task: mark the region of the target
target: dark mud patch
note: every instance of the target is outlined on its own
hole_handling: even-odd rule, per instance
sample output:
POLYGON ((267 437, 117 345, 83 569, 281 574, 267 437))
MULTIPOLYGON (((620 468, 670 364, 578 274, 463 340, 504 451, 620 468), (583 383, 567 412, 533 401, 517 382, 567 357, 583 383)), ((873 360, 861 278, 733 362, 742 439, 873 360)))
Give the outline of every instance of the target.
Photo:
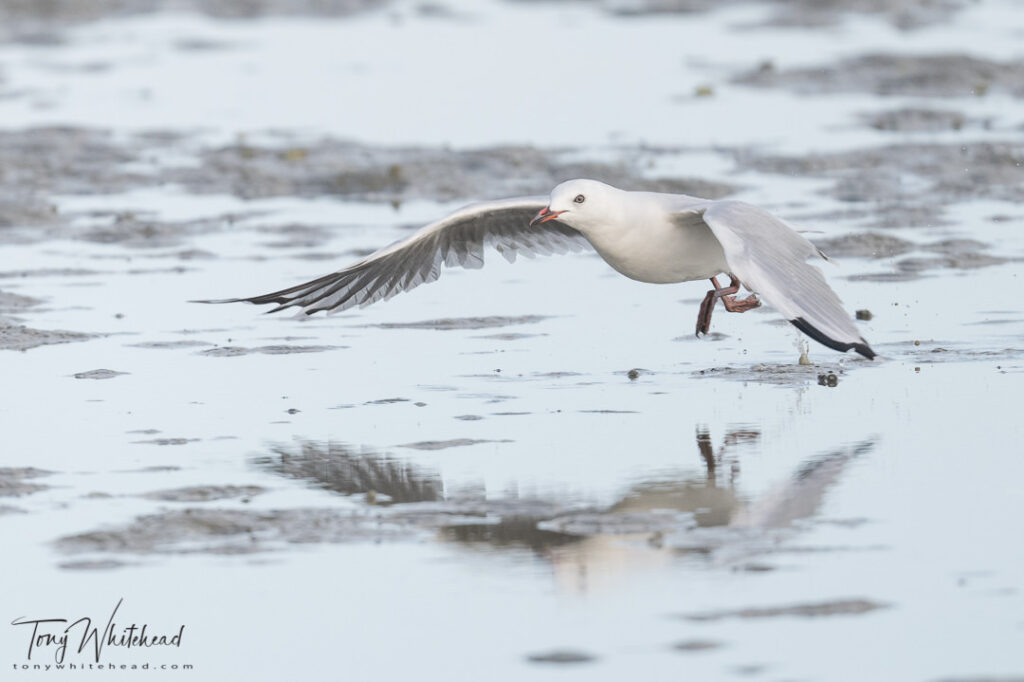
POLYGON ((45 345, 60 344, 88 340, 96 335, 60 330, 42 330, 11 323, 0 317, 0 350, 26 350, 45 345))
POLYGON ((683 619, 699 622, 708 622, 729 619, 768 619, 782 617, 817 618, 823 617, 860 615, 887 608, 892 605, 865 599, 846 599, 839 600, 768 607, 754 607, 741 609, 705 612, 681 615, 683 619))
MULTIPOLYGON (((694 341, 703 342, 718 342, 730 338, 730 336, 720 332, 712 331, 707 334, 699 338, 692 334, 675 337, 672 340, 676 342, 690 342, 694 341)), ((636 376, 632 376, 626 375, 633 381, 641 375, 638 369, 636 376)))
POLYGON ((963 130, 966 126, 988 128, 991 124, 991 119, 975 119, 957 111, 910 107, 869 113, 860 115, 860 119, 869 127, 877 130, 893 132, 927 132, 931 133, 963 130))
POLYGON ((263 493, 267 489, 257 486, 232 486, 208 485, 206 486, 193 486, 174 489, 155 491, 143 494, 141 497, 152 500, 176 502, 201 502, 237 498, 248 498, 263 493))
POLYGON ((1024 62, 1001 62, 959 54, 912 55, 908 54, 870 54, 853 57, 830 65, 780 70, 767 63, 736 78, 734 82, 759 87, 782 87, 804 94, 818 95, 832 93, 869 93, 885 96, 945 97, 958 96, 981 96, 991 92, 1005 92, 1017 97, 1024 97, 1024 62))
MULTIPOLYGON (((1021 259, 1012 259, 979 252, 964 252, 962 253, 930 257, 918 257, 902 259, 895 264, 897 274, 907 274, 918 275, 927 271, 939 269, 968 270, 998 265, 1013 261, 1017 261, 1021 259)), ((850 279, 858 277, 854 275, 850 279)))
MULTIPOLYGON (((165 248, 179 246, 189 237, 214 233, 225 229, 246 217, 242 214, 226 214, 184 221, 166 221, 152 215, 121 211, 104 211, 72 216, 71 226, 64 229, 73 237, 85 241, 103 244, 116 244, 130 248, 165 248), (86 226, 78 226, 81 219, 88 221, 86 226)), ((176 254, 179 260, 211 259, 215 257, 213 253, 185 249, 176 254)))
POLYGON ((564 162, 565 150, 550 152, 528 147, 499 147, 464 151, 430 148, 390 148, 369 146, 327 138, 299 146, 286 139, 277 147, 261 147, 239 144, 201 152, 198 166, 163 170, 163 179, 199 194, 225 193, 246 198, 335 195, 364 201, 455 200, 462 198, 546 194, 558 183, 571 177, 594 177, 619 186, 716 198, 735 192, 734 186, 687 178, 648 178, 639 162, 564 162))
POLYGON ((285 355, 323 352, 347 348, 347 346, 315 345, 306 346, 286 345, 269 345, 258 347, 221 346, 200 351, 196 354, 214 357, 236 357, 255 354, 274 355, 285 355))
POLYGON ((484 440, 463 438, 440 441, 425 441, 400 445, 399 447, 428 451, 434 451, 456 447, 462 447, 485 443, 509 443, 514 441, 506 439, 492 440, 484 440))
POLYGON ((841 258, 847 257, 881 259, 895 257, 915 250, 919 247, 914 242, 881 233, 871 231, 850 234, 828 239, 813 239, 815 245, 830 257, 841 258))
POLYGON ((192 442, 197 442, 201 439, 197 438, 167 437, 169 438, 159 438, 146 440, 132 441, 133 444, 147 444, 161 446, 172 446, 185 445, 192 442))
POLYGON ((29 328, 3 316, 4 313, 17 314, 30 310, 42 303, 41 299, 0 290, 0 350, 27 350, 38 346, 79 341, 94 337, 89 334, 58 330, 42 330, 29 328))
MULTIPOLYGON (((1018 361, 1024 358, 1024 348, 1014 347, 972 348, 953 343, 921 342, 921 346, 910 348, 908 353, 905 343, 894 346, 894 352, 906 353, 907 357, 923 366, 931 364, 950 362, 979 361, 1018 361)), ((1007 366, 999 365, 996 370, 1005 370, 1007 366)), ((1020 338, 1016 335, 1014 341, 1020 338)))
POLYGON ((365 402, 364 405, 384 405, 408 402, 411 402, 410 399, 398 397, 389 398, 377 399, 365 402))
POLYGON ((96 560, 82 560, 65 562, 58 564, 59 568, 67 570, 83 571, 106 570, 111 570, 133 565, 129 563, 113 559, 100 559, 96 560))
POLYGON ((544 336, 548 335, 543 333, 536 334, 522 333, 499 333, 497 334, 481 335, 474 338, 507 341, 513 341, 544 336))
POLYGON ((151 349, 172 349, 193 348, 214 345, 210 343, 196 340, 179 340, 175 341, 162 341, 144 342, 133 344, 127 344, 132 347, 151 349))
POLYGON ((580 650, 566 649, 556 649, 548 651, 526 655, 526 660, 531 663, 537 664, 558 665, 568 665, 590 663, 596 662, 599 658, 594 655, 580 650))
MULTIPOLYGON (((817 0, 761 0, 756 4, 763 4, 774 10, 765 23, 769 26, 800 27, 809 28, 831 26, 840 23, 848 16, 870 15, 886 21, 903 31, 949 20, 958 10, 968 4, 962 0, 941 0, 923 3, 918 0, 831 0, 824 2, 817 0)), ((689 14, 715 10, 730 3, 723 0, 642 0, 627 3, 604 0, 600 5, 612 13, 623 15, 676 14, 689 14)), ((742 0, 732 0, 732 4, 751 4, 742 0)))
MULTIPOLYGON (((838 363, 830 361, 825 363, 806 365, 798 365, 794 357, 794 365, 760 364, 745 367, 715 367, 694 371, 691 375, 698 378, 709 378, 714 377, 742 381, 788 386, 817 382, 817 376, 823 372, 831 372, 842 378, 844 370, 838 363)), ((824 348, 813 348, 811 352, 830 353, 834 352, 824 348)), ((865 361, 868 365, 871 361, 865 361)))
MULTIPOLYGON (((834 184, 823 192, 827 195, 851 206, 841 217, 876 227, 900 227, 933 226, 943 224, 944 207, 949 204, 979 199, 988 199, 1019 203, 1024 202, 1024 143, 1015 142, 969 142, 961 144, 902 144, 802 156, 761 155, 752 150, 737 150, 734 155, 740 167, 767 173, 832 179, 834 184)), ((826 220, 829 216, 817 216, 816 220, 826 220)))
POLYGON ((30 480, 53 474, 53 472, 32 467, 1 467, 0 472, 0 497, 18 497, 38 492, 49 488, 50 486, 33 482, 30 480))
MULTIPOLYGON (((3 170, 0 186, 0 227, 43 226, 58 226, 64 219, 46 197, 56 194, 116 193, 132 186, 141 186, 149 182, 148 178, 136 172, 124 170, 127 163, 136 160, 136 154, 113 141, 111 133, 89 128, 42 127, 23 130, 0 130, 0 166, 3 170)), ((51 3, 31 3, 43 6, 51 3)))
POLYGON ((685 653, 694 653, 712 651, 720 648, 724 646, 722 642, 711 640, 690 639, 678 642, 671 646, 674 651, 685 653))
MULTIPOLYGON (((220 0, 213 2, 202 0, 93 0, 89 2, 79 2, 75 0, 6 0, 0 6, 0 42, 13 41, 36 45, 53 45, 63 42, 62 31, 80 24, 101 20, 167 11, 189 11, 224 19, 246 19, 271 16, 324 17, 342 17, 386 6, 390 0, 235 0, 220 0)), ((222 48, 222 44, 196 40, 187 40, 179 44, 179 50, 205 50, 222 48)))
POLYGON ((72 376, 76 379, 105 380, 114 378, 118 376, 130 374, 128 372, 124 372, 103 368, 76 373, 72 376))
POLYGON ((25 241, 24 236, 3 228, 14 228, 26 226, 53 225, 57 224, 61 221, 56 206, 47 202, 40 196, 13 196, 13 192, 0 190, 0 243, 16 243, 25 241))
MULTIPOLYGON (((326 226, 289 223, 282 225, 265 226, 258 228, 259 231, 277 236, 279 240, 263 242, 263 246, 271 248, 301 248, 312 249, 321 247, 331 239, 335 231, 326 226)), ((341 254, 324 253, 320 251, 308 254, 295 254, 291 257, 307 260, 322 260, 339 258, 343 255, 355 258, 361 258, 373 252, 362 252, 356 253, 352 251, 341 254)))
POLYGON ((245 554, 282 549, 290 544, 364 542, 414 537, 415 529, 407 525, 386 522, 373 515, 326 509, 311 508, 261 511, 212 509, 189 509, 139 517, 130 523, 121 527, 67 536, 56 541, 57 549, 67 553, 192 554, 245 554))
MULTIPOLYGON (((120 470, 119 473, 159 473, 175 471, 180 471, 182 467, 171 465, 156 465, 152 466, 142 467, 136 469, 120 470)), ((159 433, 159 431, 152 430, 151 433, 159 433)), ((150 433, 150 430, 145 431, 150 433)))
POLYGON ((40 304, 43 300, 0 290, 0 313, 6 313, 22 311, 40 304))
POLYGON ((496 316, 453 318, 445 318, 412 322, 397 323, 380 323, 367 326, 385 329, 422 329, 443 331, 458 330, 470 330, 503 327, 526 324, 535 324, 551 318, 550 316, 532 315, 524 315, 522 316, 496 316))
POLYGON ((0 271, 0 279, 20 279, 38 277, 56 277, 60 278, 71 277, 86 277, 110 274, 109 272, 80 268, 40 268, 29 270, 0 271))
POLYGON ((815 240, 816 245, 829 256, 880 259, 890 259, 913 252, 923 252, 933 255, 904 257, 893 263, 894 270, 884 273, 860 273, 847 277, 852 280, 883 281, 904 281, 916 278, 927 271, 936 269, 955 270, 965 270, 991 266, 1019 260, 989 253, 990 245, 974 239, 949 239, 926 243, 919 243, 875 232, 862 232, 824 240, 815 240))

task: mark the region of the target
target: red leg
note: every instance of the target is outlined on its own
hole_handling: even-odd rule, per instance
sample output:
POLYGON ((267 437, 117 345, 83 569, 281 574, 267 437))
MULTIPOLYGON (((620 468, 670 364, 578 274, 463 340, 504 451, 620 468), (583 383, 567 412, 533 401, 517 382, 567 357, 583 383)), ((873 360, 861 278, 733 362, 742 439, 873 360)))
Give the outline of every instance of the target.
POLYGON ((716 302, 720 297, 727 312, 743 312, 760 306, 761 302, 753 295, 745 299, 737 301, 734 296, 739 290, 741 282, 734 276, 730 274, 730 285, 726 287, 720 287, 715 277, 709 278, 714 288, 707 293, 699 309, 696 330, 696 336, 708 333, 710 326, 711 316, 716 302))
POLYGON ((708 291, 701 304, 698 315, 696 327, 696 336, 700 337, 703 334, 707 334, 710 326, 711 316, 714 306, 717 301, 716 293, 720 288, 715 277, 709 279, 715 289, 708 291))

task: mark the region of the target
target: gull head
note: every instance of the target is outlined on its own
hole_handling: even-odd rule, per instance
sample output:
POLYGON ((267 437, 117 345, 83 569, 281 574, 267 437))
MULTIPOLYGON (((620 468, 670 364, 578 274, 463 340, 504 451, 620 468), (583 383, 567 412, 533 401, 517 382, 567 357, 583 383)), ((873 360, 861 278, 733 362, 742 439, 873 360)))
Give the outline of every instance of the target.
POLYGON ((586 234, 588 228, 595 227, 607 221, 615 206, 614 196, 620 190, 599 181, 586 179, 577 179, 564 182, 555 187, 551 192, 548 206, 540 210, 530 223, 531 226, 557 219, 563 223, 586 234))

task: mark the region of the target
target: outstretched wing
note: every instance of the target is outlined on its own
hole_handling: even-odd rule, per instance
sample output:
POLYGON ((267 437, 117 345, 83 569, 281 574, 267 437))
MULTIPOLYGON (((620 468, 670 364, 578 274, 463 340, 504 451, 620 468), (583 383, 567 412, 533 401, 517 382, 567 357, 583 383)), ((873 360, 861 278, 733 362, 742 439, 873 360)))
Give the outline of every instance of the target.
POLYGON ((827 258, 816 247, 781 220, 760 208, 739 201, 717 201, 682 210, 680 218, 688 215, 691 220, 695 211, 700 211, 704 221, 721 244, 728 264, 732 273, 803 332, 820 343, 840 351, 854 350, 870 360, 876 355, 859 332, 838 296, 827 283, 821 270, 806 261, 812 257, 827 258))
POLYGON ((529 256, 577 251, 589 244, 581 233, 554 220, 530 227, 530 221, 547 203, 547 197, 524 197, 469 205, 346 268, 311 281, 278 291, 254 297, 203 301, 207 303, 249 302, 258 304, 277 303, 270 313, 293 306, 299 307, 308 315, 321 311, 341 311, 357 306, 365 306, 439 278, 442 265, 481 268, 484 261, 484 246, 492 246, 512 263, 518 253, 529 256))

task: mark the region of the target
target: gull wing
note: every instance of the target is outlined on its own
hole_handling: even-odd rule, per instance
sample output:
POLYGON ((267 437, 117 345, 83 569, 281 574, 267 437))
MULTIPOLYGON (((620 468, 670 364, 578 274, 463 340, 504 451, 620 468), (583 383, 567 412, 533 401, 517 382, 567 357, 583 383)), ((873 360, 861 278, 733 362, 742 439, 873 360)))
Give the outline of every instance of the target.
POLYGON ((267 312, 274 312, 293 306, 300 307, 307 316, 320 311, 341 311, 357 306, 365 306, 438 279, 442 265, 475 269, 484 266, 484 246, 492 246, 512 263, 520 252, 526 256, 554 254, 580 250, 589 244, 581 233, 556 221, 550 221, 531 227, 529 222, 548 202, 548 197, 524 197, 472 204, 420 229, 410 236, 381 249, 362 260, 341 270, 289 288, 254 297, 201 301, 207 303, 248 302, 258 304, 277 303, 277 307, 267 312))
POLYGON ((731 272, 749 288, 811 338, 835 350, 844 351, 852 349, 868 359, 873 359, 875 354, 858 330, 838 296, 827 283, 821 269, 807 262, 810 257, 828 258, 786 223, 760 208, 739 201, 716 201, 684 208, 680 212, 681 223, 691 221, 699 214, 721 244, 731 272))

